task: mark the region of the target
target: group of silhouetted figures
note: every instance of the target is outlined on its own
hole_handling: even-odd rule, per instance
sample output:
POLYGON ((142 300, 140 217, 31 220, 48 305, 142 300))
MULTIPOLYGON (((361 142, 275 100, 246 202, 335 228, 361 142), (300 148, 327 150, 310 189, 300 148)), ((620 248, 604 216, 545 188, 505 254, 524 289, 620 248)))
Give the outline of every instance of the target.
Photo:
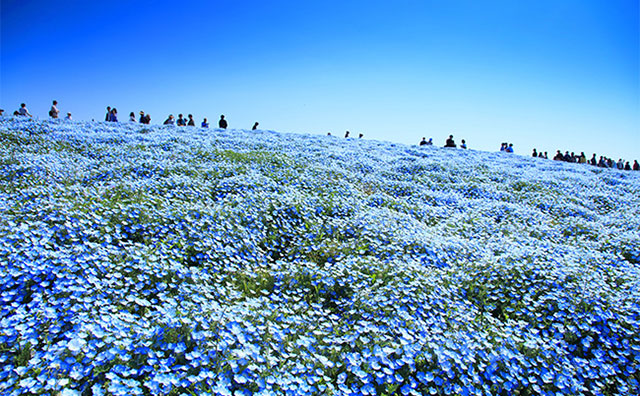
MULTIPOLYGON (((629 161, 624 161, 620 158, 617 162, 610 158, 602 156, 597 160, 595 152, 591 159, 587 160, 583 151, 579 156, 567 151, 563 154, 558 150, 552 160, 574 163, 584 163, 603 168, 610 168, 622 170, 629 170, 640 171, 640 165, 636 159, 632 166, 629 161)), ((189 126, 196 126, 193 115, 189 113, 185 119, 182 114, 179 114, 177 120, 171 113, 163 123, 164 125, 189 126)), ((138 119, 133 111, 129 115, 129 122, 134 122, 144 124, 150 124, 151 116, 140 110, 138 119)), ((104 121, 111 122, 119 122, 117 109, 108 106, 104 121)), ((59 119, 60 112, 57 107, 58 102, 54 99, 48 114, 53 119, 59 119)), ((27 108, 25 103, 21 103, 20 108, 12 113, 16 116, 32 117, 27 108)), ((500 152, 514 153, 513 144, 509 143, 501 143, 500 152)), ((444 148, 454 148, 458 147, 453 139, 453 135, 449 135, 445 142, 444 148)), ((221 115, 217 125, 221 129, 225 129, 229 126, 224 115, 221 115)), ((534 147, 532 157, 543 158, 548 159, 547 152, 538 152, 534 147)), ((424 136, 419 143, 420 146, 433 146, 433 139, 426 140, 424 136)), ((209 128, 209 122, 205 117, 200 125, 203 128, 209 128)), ((467 149, 466 141, 462 138, 460 148, 467 149)), ((73 120, 69 111, 64 119, 68 120, 73 120)), ((258 129, 259 123, 256 121, 252 128, 254 130, 258 129)), ((346 130, 345 138, 350 138, 350 132, 346 130)), ((4 114, 4 109, 0 109, 0 116, 4 114)), ((362 139, 364 135, 360 133, 358 137, 362 139)))
MULTIPOLYGON (((453 140, 453 135, 449 135, 449 138, 446 139, 444 147, 449 148, 457 148, 457 146, 454 139, 453 140)), ((431 138, 427 141, 425 137, 423 137, 419 144, 419 146, 432 146, 433 144, 433 139, 431 138)), ((467 149, 466 141, 463 138, 461 141, 460 148, 465 149, 467 149)))
MULTIPOLYGON (((163 123, 163 125, 190 126, 196 126, 196 123, 193 118, 193 114, 188 114, 186 119, 182 114, 178 114, 177 120, 171 113, 163 123)), ((139 119, 136 119, 135 113, 131 112, 129 116, 129 122, 138 122, 142 124, 150 124, 151 118, 149 114, 145 114, 145 111, 139 111, 139 119)), ((105 121, 110 122, 118 122, 117 114, 117 110, 108 106, 105 118, 105 121)), ((218 127, 221 129, 225 129, 228 127, 228 123, 223 114, 218 122, 218 127)), ((209 122, 205 116, 199 127, 205 128, 209 128, 209 122)), ((255 122, 251 130, 257 130, 259 123, 255 122)))
MULTIPOLYGON (((620 158, 617 162, 611 158, 600 156, 598 160, 595 152, 591 158, 588 161, 583 151, 579 155, 575 155, 575 153, 566 151, 563 155, 559 149, 556 154, 552 160, 573 163, 587 164, 603 168, 611 168, 621 170, 629 170, 640 171, 640 165, 636 159, 632 166, 629 161, 625 161, 620 158)), ((542 157, 540 152, 539 154, 534 148, 532 155, 534 157, 542 157)), ((543 158, 547 158, 546 151, 543 158)))

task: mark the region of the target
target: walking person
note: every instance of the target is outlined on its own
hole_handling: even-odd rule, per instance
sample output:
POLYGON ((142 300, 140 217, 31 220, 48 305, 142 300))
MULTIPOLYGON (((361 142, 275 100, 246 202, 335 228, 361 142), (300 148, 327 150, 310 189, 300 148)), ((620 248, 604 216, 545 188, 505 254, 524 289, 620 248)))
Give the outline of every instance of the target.
POLYGON ((18 115, 32 117, 32 116, 27 109, 25 103, 22 103, 20 109, 17 110, 18 115))
POLYGON ((49 112, 49 116, 53 119, 58 119, 59 117, 59 112, 60 112, 57 107, 58 102, 55 100, 53 100, 51 108, 49 112))

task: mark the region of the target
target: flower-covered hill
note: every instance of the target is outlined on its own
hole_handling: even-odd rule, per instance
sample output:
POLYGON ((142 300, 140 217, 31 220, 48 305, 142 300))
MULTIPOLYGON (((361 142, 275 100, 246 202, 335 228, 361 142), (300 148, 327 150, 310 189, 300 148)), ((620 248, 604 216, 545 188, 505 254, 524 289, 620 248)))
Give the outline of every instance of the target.
POLYGON ((123 124, 50 122, 1 118, 0 123, 0 393, 10 395, 40 394, 57 395, 307 395, 631 395, 640 393, 640 174, 505 154, 397 145, 385 142, 264 131, 214 130, 123 124))

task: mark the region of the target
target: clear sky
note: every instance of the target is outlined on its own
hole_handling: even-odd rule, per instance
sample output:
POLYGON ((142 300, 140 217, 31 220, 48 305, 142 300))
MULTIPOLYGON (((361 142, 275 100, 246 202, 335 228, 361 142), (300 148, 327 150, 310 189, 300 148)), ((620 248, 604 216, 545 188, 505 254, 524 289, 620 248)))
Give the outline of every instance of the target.
POLYGON ((57 98, 61 112, 71 111, 75 119, 103 120, 106 105, 116 106, 121 120, 127 120, 129 112, 149 111, 153 123, 162 123, 169 113, 193 113, 198 123, 206 116, 213 124, 225 113, 231 128, 250 128, 256 120, 266 130, 342 135, 350 129, 352 136, 363 132, 366 138, 414 144, 426 135, 442 146, 449 133, 476 149, 497 151, 502 141, 513 143, 517 153, 529 154, 534 147, 552 154, 559 149, 640 160, 639 0, 552 0, 518 1, 509 0, 281 1, 86 1, 1 0, 0 107, 12 113, 24 101, 33 114, 45 119, 52 100, 57 98))

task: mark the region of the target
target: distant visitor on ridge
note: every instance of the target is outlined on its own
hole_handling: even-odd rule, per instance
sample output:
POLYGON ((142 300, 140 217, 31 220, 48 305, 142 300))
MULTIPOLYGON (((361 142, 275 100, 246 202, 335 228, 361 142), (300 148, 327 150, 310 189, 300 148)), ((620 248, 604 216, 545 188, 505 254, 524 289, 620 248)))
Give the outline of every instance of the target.
POLYGON ((226 129, 228 126, 228 124, 226 120, 224 115, 221 115, 220 117, 219 124, 219 128, 222 129, 226 129))
POLYGON ((257 130, 257 129, 259 125, 258 121, 257 123, 256 121, 252 128, 252 130, 257 130))
POLYGON ((457 147, 453 138, 453 135, 450 135, 448 139, 447 139, 444 147, 456 148, 457 147))

